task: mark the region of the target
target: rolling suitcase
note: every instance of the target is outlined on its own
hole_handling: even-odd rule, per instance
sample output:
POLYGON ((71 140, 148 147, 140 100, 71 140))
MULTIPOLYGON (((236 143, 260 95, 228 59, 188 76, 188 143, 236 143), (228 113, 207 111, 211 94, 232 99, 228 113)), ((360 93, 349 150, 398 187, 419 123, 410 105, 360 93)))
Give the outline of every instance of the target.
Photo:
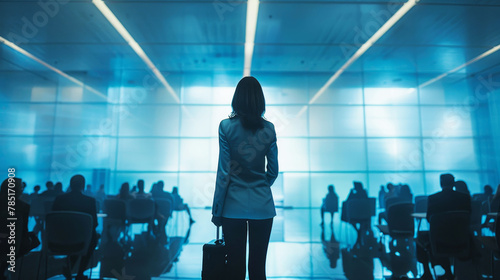
POLYGON ((202 280, 221 280, 225 279, 226 263, 226 257, 225 244, 223 239, 219 238, 219 227, 217 227, 217 238, 203 245, 203 252, 202 275, 202 280))

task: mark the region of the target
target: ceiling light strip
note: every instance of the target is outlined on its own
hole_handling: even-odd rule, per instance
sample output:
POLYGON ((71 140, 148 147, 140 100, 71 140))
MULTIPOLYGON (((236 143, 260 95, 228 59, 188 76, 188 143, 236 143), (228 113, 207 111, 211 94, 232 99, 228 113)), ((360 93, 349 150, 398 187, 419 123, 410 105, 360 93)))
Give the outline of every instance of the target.
POLYGON ((85 84, 81 81, 52 66, 37 57, 20 47, 6 39, 0 36, 0 42, 11 48, 21 54, 33 60, 54 72, 74 83, 88 90, 105 99, 107 99, 107 96, 93 88, 85 84))
POLYGON ((408 0, 383 26, 364 43, 344 65, 332 76, 329 79, 311 99, 308 104, 314 103, 328 88, 341 74, 361 56, 379 39, 391 28, 412 8, 414 7, 419 0, 408 0))
POLYGON ((494 47, 485 52, 469 61, 453 69, 434 78, 418 86, 418 88, 422 88, 442 79, 443 78, 460 70, 466 67, 471 64, 476 62, 500 50, 500 45, 498 45, 494 47))
POLYGON ((254 50, 254 43, 257 24, 257 20, 259 7, 259 0, 248 0, 247 6, 246 25, 246 35, 244 49, 244 71, 243 76, 249 76, 251 71, 251 67, 253 54, 254 50))
POLYGON ((102 0, 92 0, 92 2, 106 18, 110 23, 123 38, 130 46, 134 51, 146 64, 151 71, 167 90, 178 103, 180 103, 180 99, 162 74, 152 62, 140 46, 134 39, 127 30, 116 17, 113 13, 102 0))

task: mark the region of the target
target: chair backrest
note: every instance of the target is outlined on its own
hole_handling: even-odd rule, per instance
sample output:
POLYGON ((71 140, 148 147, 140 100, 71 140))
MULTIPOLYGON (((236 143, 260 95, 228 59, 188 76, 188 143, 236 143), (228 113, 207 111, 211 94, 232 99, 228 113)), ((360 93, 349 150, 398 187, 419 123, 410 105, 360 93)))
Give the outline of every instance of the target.
POLYGON ((142 198, 140 199, 133 199, 128 202, 127 213, 127 218, 130 223, 146 223, 154 220, 155 212, 155 204, 153 200, 149 199, 142 198))
POLYGON ((471 226, 480 226, 482 221, 482 210, 481 212, 482 204, 483 202, 478 200, 475 200, 471 201, 471 218, 470 222, 471 226))
POLYGON ((394 197, 390 197, 385 200, 385 209, 388 209, 391 205, 401 202, 401 198, 397 196, 392 196, 394 197))
POLYGON ((93 226, 92 216, 86 213, 70 211, 55 211, 47 213, 46 218, 44 246, 48 251, 49 254, 58 255, 84 255, 87 253, 90 242, 92 236, 93 226))
POLYGON ((430 238, 433 255, 439 257, 465 257, 468 255, 470 246, 470 213, 466 211, 450 211, 441 213, 433 214, 430 218, 430 238))
POLYGON ((45 217, 46 213, 50 212, 52 210, 52 206, 55 199, 55 197, 50 197, 38 196, 38 197, 32 200, 31 202, 29 215, 32 216, 43 218, 45 217))
POLYGON ((414 211, 414 205, 411 203, 397 203, 390 206, 387 210, 387 220, 389 231, 389 235, 392 237, 400 237, 398 236, 407 237, 413 237, 414 233, 415 223, 413 218, 411 215, 414 211))
POLYGON ((127 203, 123 200, 114 198, 104 199, 104 207, 103 211, 107 214, 107 219, 115 219, 125 221, 127 216, 127 203))
POLYGON ((415 199, 415 205, 414 212, 417 213, 423 213, 427 212, 428 200, 428 196, 421 195, 423 196, 416 196, 415 199))
POLYGON ((373 210, 372 212, 372 207, 376 207, 371 205, 372 204, 370 199, 352 199, 347 201, 346 200, 347 212, 347 220, 350 222, 356 222, 361 221, 368 220, 371 218, 373 210))
POLYGON ((167 218, 171 216, 172 214, 173 209, 172 205, 172 201, 171 199, 159 198, 160 199, 155 199, 156 206, 157 208, 157 212, 167 218))
POLYGON ((472 198, 472 200, 484 201, 488 199, 488 197, 483 193, 475 193, 477 194, 473 194, 471 198, 472 198))

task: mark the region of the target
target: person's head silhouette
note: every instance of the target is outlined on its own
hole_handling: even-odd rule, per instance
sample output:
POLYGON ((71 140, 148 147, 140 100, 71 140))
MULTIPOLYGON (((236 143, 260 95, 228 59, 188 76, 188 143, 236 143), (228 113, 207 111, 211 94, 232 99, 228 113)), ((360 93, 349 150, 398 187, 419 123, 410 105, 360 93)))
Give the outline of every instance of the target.
POLYGON ((123 194, 129 193, 130 189, 129 184, 130 183, 126 182, 122 184, 120 189, 120 193, 123 194))
POLYGON ((74 175, 70 180, 70 187, 71 191, 81 192, 84 190, 85 186, 85 179, 82 175, 78 174, 76 175, 74 175))
POLYGON ((334 192, 334 186, 333 185, 329 185, 328 188, 328 192, 330 193, 334 192))
POLYGON ((441 174, 440 177, 440 184, 442 189, 452 189, 455 183, 455 179, 453 175, 448 173, 444 174, 441 174))
POLYGON ((52 181, 48 181, 47 180, 46 185, 47 190, 53 190, 54 186, 54 185, 52 181))
POLYGON ((493 195, 493 188, 489 185, 485 185, 484 188, 484 194, 488 196, 493 195))
POLYGON ((458 181, 456 181, 454 185, 455 185, 456 192, 457 191, 466 194, 470 196, 470 192, 467 185, 464 181, 460 180, 458 181))
POLYGON ((362 190, 363 188, 363 186, 361 182, 355 182, 357 181, 353 182, 354 186, 354 190, 358 192, 362 190))
POLYGON ((143 193, 144 191, 144 180, 140 179, 139 181, 138 179, 137 185, 138 191, 139 193, 143 193))
POLYGON ((54 186, 54 190, 58 192, 63 192, 63 186, 61 182, 57 182, 54 186))
POLYGON ((41 188, 40 185, 35 185, 34 188, 34 193, 37 193, 38 195, 38 191, 39 192, 41 188))
POLYGON ((238 116, 241 120, 243 127, 254 130, 263 127, 264 123, 262 117, 265 111, 265 100, 262 88, 257 79, 251 76, 246 76, 240 80, 235 90, 231 105, 233 110, 230 116, 231 118, 238 116))

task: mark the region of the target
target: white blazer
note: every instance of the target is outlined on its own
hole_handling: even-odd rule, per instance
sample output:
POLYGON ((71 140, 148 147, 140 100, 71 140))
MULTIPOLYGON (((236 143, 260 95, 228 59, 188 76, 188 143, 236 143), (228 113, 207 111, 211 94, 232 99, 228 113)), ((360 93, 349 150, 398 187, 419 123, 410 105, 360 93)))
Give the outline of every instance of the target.
POLYGON ((219 158, 212 212, 213 216, 240 219, 266 219, 274 217, 276 213, 272 193, 270 188, 278 176, 278 168, 276 134, 272 122, 264 121, 264 128, 258 129, 255 133, 248 129, 243 128, 239 117, 222 120, 219 127, 219 158))

